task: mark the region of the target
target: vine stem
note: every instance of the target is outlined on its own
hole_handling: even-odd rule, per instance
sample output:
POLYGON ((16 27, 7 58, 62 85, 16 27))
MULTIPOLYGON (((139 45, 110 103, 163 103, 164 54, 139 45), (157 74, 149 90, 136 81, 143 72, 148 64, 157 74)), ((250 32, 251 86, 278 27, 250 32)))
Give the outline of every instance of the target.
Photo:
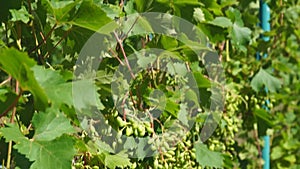
POLYGON ((46 43, 46 41, 50 36, 55 29, 57 25, 57 23, 55 23, 51 29, 43 39, 43 41, 42 41, 36 46, 32 49, 31 50, 30 49, 28 53, 30 54, 35 51, 35 50, 39 48, 44 44, 46 43))
POLYGON ((20 97, 21 97, 22 91, 20 91, 20 92, 16 98, 10 106, 5 110, 4 111, 1 115, 0 113, 0 118, 2 118, 2 117, 7 115, 7 114, 12 108, 13 110, 16 105, 20 97))
MULTIPOLYGON (((34 25, 34 19, 32 19, 31 22, 31 26, 33 37, 35 41, 35 45, 37 46, 39 45, 39 41, 38 41, 34 25)), ((29 14, 33 14, 32 13, 31 1, 29 0, 27 0, 29 10, 29 14)), ((41 51, 38 47, 37 51, 38 53, 38 58, 42 61, 41 55, 41 51)), ((45 41, 43 37, 43 41, 45 44, 45 41)))
MULTIPOLYGON (((281 9, 280 13, 280 17, 279 20, 280 26, 283 26, 284 17, 284 13, 282 12, 283 8, 282 10, 283 2, 284 1, 280 0, 279 3, 281 9)), ((280 33, 276 35, 275 34, 273 43, 272 48, 275 49, 277 48, 277 42, 279 38, 280 38, 282 34, 280 33)))
POLYGON ((230 61, 230 57, 229 48, 229 40, 226 40, 226 46, 225 44, 226 50, 226 61, 230 61))
POLYGON ((70 28, 68 31, 64 33, 63 37, 55 44, 49 52, 47 52, 43 58, 45 58, 49 57, 49 56, 58 45, 66 38, 71 30, 70 28))
POLYGON ((261 149, 259 142, 258 133, 257 124, 254 124, 254 136, 256 140, 259 157, 259 160, 258 165, 259 169, 262 169, 262 165, 260 159, 262 158, 262 154, 261 149))
POLYGON ((131 26, 127 32, 123 37, 121 40, 122 41, 124 41, 126 37, 127 38, 129 34, 130 33, 137 22, 139 18, 139 15, 135 20, 133 24, 131 26))
POLYGON ((0 83, 0 86, 2 86, 7 83, 11 81, 11 77, 10 75, 7 79, 0 83))
MULTIPOLYGON (((6 109, 2 115, 7 114, 12 108, 12 114, 10 119, 10 123, 12 124, 14 123, 14 119, 16 114, 16 106, 20 97, 21 97, 22 92, 20 91, 19 90, 19 83, 17 80, 16 83, 14 87, 15 89, 16 94, 18 95, 12 104, 6 109)), ((18 22, 16 26, 17 30, 17 40, 16 40, 19 50, 22 50, 22 29, 20 24, 18 22)), ((13 144, 12 140, 10 140, 8 146, 7 161, 6 168, 9 169, 10 169, 12 148, 12 144, 13 144)), ((1 119, 1 115, 0 117, 1 119)))
POLYGON ((115 52, 110 48, 109 51, 113 54, 114 58, 115 56, 116 58, 123 67, 125 65, 115 52))
MULTIPOLYGON (((15 91, 18 95, 17 100, 16 98, 13 105, 12 103, 13 107, 12 105, 13 108, 12 113, 10 120, 10 123, 14 123, 14 120, 16 112, 16 106, 17 102, 20 97, 20 93, 22 92, 19 92, 19 82, 17 81, 16 80, 15 91)), ((12 146, 12 141, 9 141, 8 149, 7 162, 6 168, 9 169, 10 169, 11 158, 12 146)))
POLYGON ((122 101, 121 108, 122 106, 123 114, 123 119, 126 123, 126 113, 124 105, 125 105, 126 99, 128 96, 129 92, 127 92, 124 97, 122 101))
POLYGON ((128 68, 130 72, 131 77, 134 79, 135 79, 135 77, 133 73, 130 65, 126 54, 122 43, 124 42, 121 40, 120 39, 114 30, 114 35, 116 39, 118 44, 119 44, 120 47, 125 60, 126 65, 128 68))
MULTIPOLYGON (((280 1, 281 12, 280 17, 280 26, 283 26, 284 22, 284 12, 282 11, 283 9, 282 10, 283 5, 283 1, 281 0, 280 1)), ((281 33, 278 35, 277 36, 281 37, 282 35, 282 33, 281 33)))

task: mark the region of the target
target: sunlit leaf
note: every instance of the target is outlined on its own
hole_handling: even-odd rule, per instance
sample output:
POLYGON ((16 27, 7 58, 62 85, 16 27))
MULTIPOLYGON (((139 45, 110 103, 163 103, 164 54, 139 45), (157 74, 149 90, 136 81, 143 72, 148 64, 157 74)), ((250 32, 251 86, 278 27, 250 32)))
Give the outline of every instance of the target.
POLYGON ((81 5, 73 19, 72 18, 71 24, 94 31, 97 31, 102 27, 108 23, 112 21, 100 7, 94 4, 90 1, 84 1, 81 5))
POLYGON ((22 6, 21 9, 17 10, 15 9, 11 9, 10 12, 12 16, 12 19, 10 20, 15 21, 22 21, 24 23, 28 23, 30 19, 31 15, 28 12, 24 6, 22 6))
POLYGON ((29 139, 22 134, 19 129, 17 125, 10 125, 9 127, 3 128, 0 131, 3 134, 7 141, 13 140, 16 144, 14 146, 20 153, 25 155, 29 160, 33 162, 30 169, 40 169, 41 167, 45 169, 51 169, 55 168, 58 169, 62 169, 71 168, 72 159, 75 154, 74 143, 73 139, 67 136, 63 136, 51 141, 38 141, 33 139, 29 139))
POLYGON ((38 109, 45 109, 48 103, 48 100, 46 95, 44 91, 37 82, 35 78, 33 73, 30 68, 31 68, 36 65, 36 62, 32 59, 29 58, 27 54, 23 52, 19 52, 18 50, 11 48, 7 49, 0 49, 0 68, 9 74, 14 78, 19 81, 22 90, 26 91, 30 91, 33 95, 35 99, 35 107, 38 109))
POLYGON ((131 164, 130 160, 124 152, 120 152, 120 153, 112 155, 108 154, 105 155, 105 159, 104 162, 106 166, 112 169, 114 169, 118 167, 125 167, 131 164))
POLYGON ((66 133, 72 133, 76 130, 71 126, 70 121, 70 120, 66 118, 64 114, 58 110, 53 109, 49 109, 44 113, 45 112, 41 112, 39 113, 34 115, 32 122, 34 127, 35 127, 35 134, 33 138, 38 141, 50 141, 66 133))
POLYGON ((213 20, 208 22, 210 24, 224 28, 226 28, 232 26, 232 23, 228 18, 224 17, 217 17, 213 20))
POLYGON ((251 82, 251 87, 257 92, 259 92, 262 88, 263 86, 267 87, 267 89, 271 92, 276 92, 281 86, 281 81, 278 79, 274 77, 267 72, 263 69, 260 69, 259 71, 254 77, 251 82))
POLYGON ((229 34, 232 39, 233 43, 237 45, 245 45, 248 41, 249 43, 249 41, 251 37, 251 31, 250 29, 246 27, 242 27, 235 23, 234 23, 232 28, 229 34))
POLYGON ((196 152, 196 160, 201 166, 205 167, 209 167, 222 168, 223 161, 223 157, 222 157, 221 153, 217 152, 214 152, 208 149, 205 144, 199 142, 195 144, 196 152))

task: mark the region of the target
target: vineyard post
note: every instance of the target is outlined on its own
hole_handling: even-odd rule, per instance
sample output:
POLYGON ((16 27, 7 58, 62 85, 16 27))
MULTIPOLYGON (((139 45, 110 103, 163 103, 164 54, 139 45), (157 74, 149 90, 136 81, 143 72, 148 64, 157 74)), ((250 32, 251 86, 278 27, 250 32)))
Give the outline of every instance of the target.
MULTIPOLYGON (((270 9, 266 2, 265 2, 262 0, 260 0, 260 9, 259 13, 260 25, 264 32, 269 31, 270 31, 270 22, 269 24, 270 16, 270 9)), ((270 136, 266 135, 264 137, 263 135, 264 145, 262 151, 262 157, 264 161, 263 169, 270 169, 270 136)), ((267 36, 261 36, 261 37, 264 41, 268 41, 271 39, 267 36)), ((257 55, 256 59, 259 60, 262 58, 258 52, 257 55)), ((267 53, 263 54, 263 57, 267 57, 267 53)), ((267 106, 263 107, 267 110, 268 110, 268 107, 267 106)), ((268 92, 268 90, 269 89, 265 88, 265 91, 268 92)), ((267 105, 269 101, 270 100, 266 100, 267 105)))

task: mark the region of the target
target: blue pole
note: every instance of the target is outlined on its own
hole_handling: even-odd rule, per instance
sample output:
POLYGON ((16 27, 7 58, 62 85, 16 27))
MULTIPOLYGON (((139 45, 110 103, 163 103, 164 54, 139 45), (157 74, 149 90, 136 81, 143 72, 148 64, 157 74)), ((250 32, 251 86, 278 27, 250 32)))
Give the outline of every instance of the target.
MULTIPOLYGON (((269 31, 271 30, 269 21, 270 19, 270 9, 268 5, 262 0, 260 0, 260 16, 259 14, 260 21, 260 25, 264 31, 269 31)), ((264 146, 262 150, 262 157, 264 161, 263 169, 270 169, 270 136, 267 135, 263 137, 264 142, 264 146)), ((263 34, 261 38, 265 41, 269 41, 271 39, 267 36, 263 36, 263 34)), ((257 59, 260 60, 260 56, 258 52, 257 57, 257 59)), ((264 54, 263 57, 267 57, 267 54, 264 54)), ((268 108, 269 107, 265 106, 265 109, 268 110, 268 108)), ((268 92, 268 90, 266 87, 266 92, 268 92)), ((268 102, 268 101, 269 100, 265 101, 268 102)))
MULTIPOLYGON (((264 2, 262 1, 264 0, 260 0, 260 21, 261 21, 260 25, 264 31, 269 31, 271 30, 269 21, 270 19, 270 9, 268 5, 264 2)), ((262 38, 264 41, 268 41, 271 39, 267 36, 262 36, 262 38)))
POLYGON ((264 161, 263 169, 270 169, 270 136, 267 135, 263 137, 264 143, 264 148, 262 150, 262 157, 264 161))

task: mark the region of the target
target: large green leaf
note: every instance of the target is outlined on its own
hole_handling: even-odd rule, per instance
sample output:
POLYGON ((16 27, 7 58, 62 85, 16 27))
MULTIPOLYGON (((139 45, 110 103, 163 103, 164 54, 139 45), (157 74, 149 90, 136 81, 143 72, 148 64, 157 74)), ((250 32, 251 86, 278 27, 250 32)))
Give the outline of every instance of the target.
POLYGON ((161 36, 161 37, 160 41, 162 45, 164 48, 164 49, 168 50, 166 49, 176 48, 178 45, 178 41, 175 39, 171 37, 167 36, 161 36))
POLYGON ((72 138, 65 136, 63 136, 55 140, 47 142, 33 141, 28 141, 25 143, 21 144, 17 144, 14 148, 18 149, 19 152, 26 155, 26 157, 30 160, 35 162, 31 165, 30 169, 41 169, 39 168, 48 169, 54 169, 52 168, 60 169, 64 169, 71 168, 72 159, 76 152, 73 146, 74 146, 74 142, 72 138))
POLYGON ((200 88, 209 88, 211 87, 211 83, 209 79, 202 74, 201 72, 195 72, 197 71, 193 72, 193 78, 194 76, 196 83, 197 81, 197 87, 200 88))
POLYGON ((199 142, 195 144, 196 154, 196 160, 201 166, 205 167, 209 167, 222 168, 223 160, 222 154, 218 152, 214 152, 210 150, 202 143, 199 142))
POLYGON ((103 26, 112 21, 107 15, 101 8, 101 7, 93 3, 93 1, 82 1, 82 2, 78 0, 73 1, 67 0, 68 1, 46 0, 42 0, 42 4, 47 11, 53 15, 58 25, 64 24, 75 25, 79 27, 87 29, 93 31, 97 31, 103 26))
POLYGON ((71 126, 70 121, 70 120, 65 117, 65 115, 57 110, 53 109, 46 109, 48 110, 44 113, 42 112, 34 115, 32 121, 33 125, 35 128, 35 134, 33 138, 34 140, 41 141, 49 141, 53 140, 58 137, 59 137, 65 133, 72 133, 76 130, 71 126))
POLYGON ((222 12, 221 7, 217 2, 216 0, 203 0, 201 1, 205 6, 205 8, 211 11, 215 14, 218 15, 222 15, 222 12))
POLYGON ((46 69, 41 66, 35 66, 30 69, 34 72, 34 77, 35 75, 36 79, 45 92, 52 104, 52 106, 54 106, 58 107, 62 104, 72 105, 73 104, 72 95, 72 83, 70 82, 65 82, 65 81, 61 75, 56 71, 50 69, 46 69))
POLYGON ((175 63, 169 62, 166 67, 167 67, 168 73, 170 73, 172 75, 177 75, 184 76, 186 75, 188 70, 187 69, 185 65, 186 64, 181 63, 177 62, 179 63, 175 63))
POLYGON ((14 140, 17 143, 23 142, 28 140, 20 131, 17 125, 12 124, 8 124, 8 127, 2 128, 0 128, 0 132, 2 136, 3 135, 6 139, 8 141, 14 140))
POLYGON ((180 6, 180 5, 184 6, 189 5, 204 5, 202 3, 197 1, 198 0, 174 0, 174 4, 180 6))
POLYGON ((144 139, 139 139, 139 143, 137 145, 136 154, 138 158, 138 159, 142 160, 148 155, 154 152, 151 150, 151 146, 148 144, 149 138, 142 138, 144 139))
POLYGON ((89 80, 80 80, 72 82, 66 82, 62 76, 56 70, 46 69, 40 66, 34 66, 32 69, 36 78, 38 82, 42 87, 46 93, 46 94, 54 107, 60 107, 62 103, 71 106, 73 106, 79 110, 86 108, 90 106, 97 106, 100 110, 104 108, 102 104, 99 100, 99 94, 97 93, 97 89, 93 81, 89 80))
POLYGON ((251 30, 249 28, 240 26, 236 23, 234 23, 229 33, 229 35, 232 39, 232 41, 234 44, 239 46, 240 45, 246 45, 249 41, 251 37, 251 30))
POLYGON ((0 49, 0 68, 9 74, 18 81, 19 81, 21 87, 23 91, 29 91, 33 94, 35 101, 35 107, 40 110, 45 109, 48 103, 47 97, 45 93, 36 80, 33 73, 30 69, 31 68, 36 65, 36 62, 32 59, 30 59, 26 53, 18 51, 18 50, 11 48, 7 48, 9 49, 0 49))
POLYGON ((227 17, 231 19, 231 21, 235 23, 240 26, 244 26, 243 19, 242 21, 242 16, 239 10, 231 7, 227 10, 226 9, 226 13, 225 11, 227 17))
POLYGON ((68 0, 64 1, 50 0, 42 0, 41 2, 43 6, 44 6, 46 10, 54 16, 57 23, 60 24, 64 23, 70 20, 71 14, 72 16, 71 12, 79 2, 78 0, 76 1, 68 0))
POLYGON ((259 71, 254 77, 251 82, 251 86, 256 92, 260 91, 263 86, 267 87, 267 89, 271 92, 276 92, 281 86, 281 81, 278 79, 274 77, 267 72, 263 69, 260 69, 259 71))
POLYGON ((254 112, 257 122, 258 128, 258 134, 259 136, 263 136, 267 134, 266 132, 269 127, 270 129, 273 125, 273 123, 271 118, 271 114, 266 111, 267 110, 261 109, 256 109, 254 112))
POLYGON ((89 80, 81 80, 73 82, 72 90, 73 88, 73 103, 75 108, 77 108, 77 110, 81 110, 87 108, 93 107, 97 107, 99 110, 103 110, 104 109, 104 105, 101 102, 99 93, 97 93, 97 89, 96 86, 93 81, 89 80))
POLYGON ((0 131, 6 139, 7 142, 12 140, 16 143, 14 146, 20 153, 25 155, 30 161, 34 161, 30 168, 31 169, 41 169, 39 168, 48 169, 64 169, 71 168, 72 159, 75 154, 74 143, 73 139, 67 136, 63 136, 51 141, 40 141, 33 139, 29 139, 22 134, 19 129, 17 125, 9 125, 9 127, 3 128, 0 131))
POLYGON ((149 64, 151 64, 158 58, 154 55, 149 55, 148 57, 141 55, 136 59, 138 59, 137 64, 142 68, 147 68, 149 64))
POLYGON ((135 0, 134 3, 135 1, 136 8, 138 12, 143 13, 141 12, 146 12, 152 4, 153 2, 153 0, 147 0, 149 1, 141 0, 135 0))
POLYGON ((117 167, 122 167, 122 168, 127 166, 131 164, 130 161, 130 160, 124 152, 120 152, 120 153, 112 155, 110 154, 105 154, 105 158, 104 161, 105 165, 111 169, 115 169, 117 167))
POLYGON ((100 7, 92 3, 94 2, 90 1, 84 1, 81 5, 76 14, 71 22, 71 24, 94 31, 98 31, 101 27, 107 24, 112 21, 100 7))
POLYGON ((232 22, 230 21, 231 20, 225 17, 217 17, 213 20, 208 22, 210 24, 224 28, 226 28, 232 26, 232 22))
POLYGON ((180 109, 178 113, 178 118, 184 125, 188 127, 189 125, 188 121, 189 117, 187 109, 187 105, 185 104, 180 104, 180 109))

